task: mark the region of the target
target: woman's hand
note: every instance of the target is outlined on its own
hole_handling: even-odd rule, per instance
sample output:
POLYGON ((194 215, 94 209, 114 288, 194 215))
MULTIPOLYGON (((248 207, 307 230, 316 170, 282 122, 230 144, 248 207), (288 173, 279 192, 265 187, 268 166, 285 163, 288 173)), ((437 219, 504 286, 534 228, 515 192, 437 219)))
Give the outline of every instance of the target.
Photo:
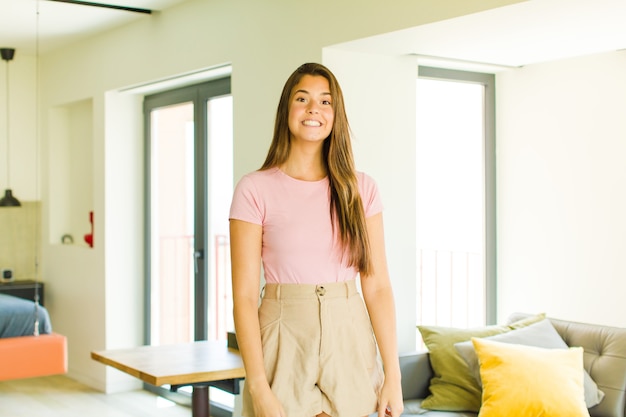
POLYGON ((258 392, 252 395, 252 400, 255 417, 287 417, 283 407, 269 387, 258 392))
POLYGON ((378 417, 399 417, 402 413, 404 409, 401 387, 400 381, 393 381, 386 378, 381 390, 379 397, 378 417))

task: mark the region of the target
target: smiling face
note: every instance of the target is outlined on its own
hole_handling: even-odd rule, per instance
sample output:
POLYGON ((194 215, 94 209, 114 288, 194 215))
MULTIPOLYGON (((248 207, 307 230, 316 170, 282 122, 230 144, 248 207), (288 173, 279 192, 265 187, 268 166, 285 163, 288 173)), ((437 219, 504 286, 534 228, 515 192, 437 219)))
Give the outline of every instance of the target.
POLYGON ((288 124, 292 140, 313 141, 323 141, 329 136, 333 127, 334 115, 333 105, 328 80, 322 76, 304 75, 296 86, 292 90, 290 99, 288 124))

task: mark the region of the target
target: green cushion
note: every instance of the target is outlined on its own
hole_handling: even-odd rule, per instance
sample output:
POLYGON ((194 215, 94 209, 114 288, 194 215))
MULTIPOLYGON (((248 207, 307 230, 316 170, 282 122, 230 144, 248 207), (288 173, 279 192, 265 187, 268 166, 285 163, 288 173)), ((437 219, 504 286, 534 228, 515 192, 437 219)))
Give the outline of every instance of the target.
POLYGON ((453 344, 469 340, 473 337, 486 337, 500 334, 535 323, 545 318, 545 314, 539 314, 505 325, 495 325, 468 329, 434 326, 418 326, 424 342, 429 351, 430 360, 434 375, 430 384, 430 394, 422 403, 422 408, 435 410, 452 411, 467 411, 478 412, 481 404, 481 388, 471 372, 467 364, 455 348, 453 344))

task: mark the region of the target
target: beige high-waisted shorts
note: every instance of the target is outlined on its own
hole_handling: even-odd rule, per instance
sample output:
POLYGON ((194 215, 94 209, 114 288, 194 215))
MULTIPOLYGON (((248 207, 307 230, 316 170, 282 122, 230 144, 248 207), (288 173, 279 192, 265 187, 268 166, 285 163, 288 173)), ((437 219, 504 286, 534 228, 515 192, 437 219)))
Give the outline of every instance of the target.
MULTIPOLYGON (((280 401, 288 417, 312 417, 323 412, 333 417, 363 417, 376 411, 378 394, 383 381, 382 367, 371 325, 363 300, 357 291, 355 281, 319 285, 297 284, 266 284, 259 312, 265 371, 272 390, 280 401)), ((250 394, 243 384, 243 416, 254 416, 250 394)))

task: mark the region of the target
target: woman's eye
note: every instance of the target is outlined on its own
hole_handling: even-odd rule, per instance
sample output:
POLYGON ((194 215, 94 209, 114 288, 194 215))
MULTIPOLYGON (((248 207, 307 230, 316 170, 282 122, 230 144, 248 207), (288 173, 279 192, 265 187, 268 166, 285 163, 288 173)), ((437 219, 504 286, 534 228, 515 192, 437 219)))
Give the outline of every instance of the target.
POLYGON ((332 105, 332 102, 328 100, 324 100, 323 99, 322 104, 327 105, 332 105))
POLYGON ((300 102, 305 102, 305 98, 301 97, 297 97, 296 96, 295 101, 300 102))

